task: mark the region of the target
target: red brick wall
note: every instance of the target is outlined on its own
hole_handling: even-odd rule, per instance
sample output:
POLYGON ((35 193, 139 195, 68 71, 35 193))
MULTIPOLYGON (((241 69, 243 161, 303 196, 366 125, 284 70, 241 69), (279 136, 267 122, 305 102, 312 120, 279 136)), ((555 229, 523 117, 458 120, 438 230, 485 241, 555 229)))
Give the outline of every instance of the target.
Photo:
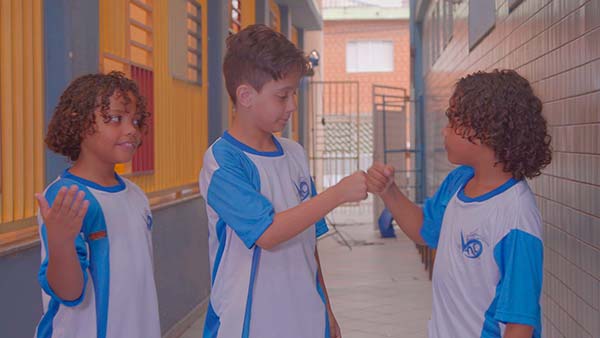
POLYGON ((322 58, 324 66, 324 81, 358 81, 360 85, 359 93, 360 97, 360 112, 372 112, 372 85, 377 84, 410 88, 410 49, 409 26, 408 20, 382 20, 360 21, 355 20, 351 21, 324 21, 324 50, 322 58), (346 73, 346 42, 354 40, 394 40, 394 71, 387 73, 346 73))

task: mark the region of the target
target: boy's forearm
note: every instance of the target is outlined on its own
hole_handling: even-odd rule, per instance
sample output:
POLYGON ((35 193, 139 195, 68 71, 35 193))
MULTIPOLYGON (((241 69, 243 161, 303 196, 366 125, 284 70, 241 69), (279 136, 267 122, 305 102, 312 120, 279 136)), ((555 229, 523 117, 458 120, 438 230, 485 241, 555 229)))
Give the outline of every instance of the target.
POLYGON ((423 213, 421 208, 407 198, 399 189, 396 184, 392 184, 384 194, 383 192, 380 196, 385 204, 386 208, 390 211, 393 217, 405 234, 412 240, 418 244, 424 245, 425 243, 420 233, 423 222, 423 213))
POLYGON ((276 214, 272 223, 257 241, 256 244, 262 248, 268 250, 292 238, 302 232, 322 218, 335 208, 344 202, 343 198, 338 192, 335 185, 322 193, 297 206, 276 214))
POLYGON ((46 273, 46 277, 49 285, 54 293, 63 300, 68 301, 75 300, 80 297, 83 288, 84 280, 77 254, 74 246, 65 245, 59 246, 49 247, 48 258, 48 265, 46 273))
POLYGON ((533 327, 527 325, 519 324, 508 323, 506 326, 505 333, 503 338, 531 338, 533 335, 533 327))

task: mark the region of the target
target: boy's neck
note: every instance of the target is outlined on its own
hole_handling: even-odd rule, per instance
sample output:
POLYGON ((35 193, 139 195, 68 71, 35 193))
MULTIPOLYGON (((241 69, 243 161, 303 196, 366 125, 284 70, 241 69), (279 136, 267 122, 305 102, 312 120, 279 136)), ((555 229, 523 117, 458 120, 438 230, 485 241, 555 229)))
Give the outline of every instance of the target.
POLYGON ((491 191, 501 186, 513 177, 512 173, 504 171, 504 168, 502 164, 494 164, 487 161, 484 163, 477 163, 472 165, 474 171, 474 175, 465 188, 465 193, 470 197, 474 197, 482 195, 491 191))
POLYGON ((475 174, 474 177, 479 182, 484 185, 494 185, 499 183, 502 184, 514 176, 509 172, 505 172, 503 167, 500 163, 496 165, 478 165, 474 167, 475 174))
POLYGON ((273 141, 272 133, 253 127, 251 123, 244 123, 237 118, 232 123, 231 127, 228 131, 230 135, 239 141, 253 149, 264 152, 276 151, 277 147, 273 141))
POLYGON ((119 183, 115 177, 114 165, 91 160, 92 159, 80 157, 69 170, 70 173, 74 175, 96 183, 102 186, 113 186, 119 183))

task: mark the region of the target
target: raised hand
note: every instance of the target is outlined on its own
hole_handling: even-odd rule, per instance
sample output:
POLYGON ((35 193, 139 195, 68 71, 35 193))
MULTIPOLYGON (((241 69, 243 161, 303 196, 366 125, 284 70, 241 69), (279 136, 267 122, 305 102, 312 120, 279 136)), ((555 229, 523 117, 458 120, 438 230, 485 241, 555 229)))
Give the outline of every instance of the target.
POLYGON ((84 199, 85 195, 84 191, 79 191, 77 186, 74 185, 69 188, 63 187, 59 190, 51 208, 43 194, 34 194, 37 200, 40 208, 40 212, 45 224, 49 246, 56 244, 60 245, 69 244, 73 244, 76 237, 81 230, 83 221, 89 206, 89 201, 84 199))

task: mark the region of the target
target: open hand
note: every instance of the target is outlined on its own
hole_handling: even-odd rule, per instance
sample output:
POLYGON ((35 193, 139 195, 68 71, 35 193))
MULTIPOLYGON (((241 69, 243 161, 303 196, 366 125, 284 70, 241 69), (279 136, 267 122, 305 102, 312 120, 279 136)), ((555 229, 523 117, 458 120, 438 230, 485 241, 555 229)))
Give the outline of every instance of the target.
POLYGON ((83 221, 89 206, 89 201, 84 199, 85 195, 84 191, 78 190, 78 186, 74 185, 69 188, 63 187, 59 190, 51 208, 43 194, 34 194, 37 200, 40 208, 40 212, 45 224, 47 233, 47 238, 49 243, 63 244, 74 243, 74 240, 81 230, 83 221))

